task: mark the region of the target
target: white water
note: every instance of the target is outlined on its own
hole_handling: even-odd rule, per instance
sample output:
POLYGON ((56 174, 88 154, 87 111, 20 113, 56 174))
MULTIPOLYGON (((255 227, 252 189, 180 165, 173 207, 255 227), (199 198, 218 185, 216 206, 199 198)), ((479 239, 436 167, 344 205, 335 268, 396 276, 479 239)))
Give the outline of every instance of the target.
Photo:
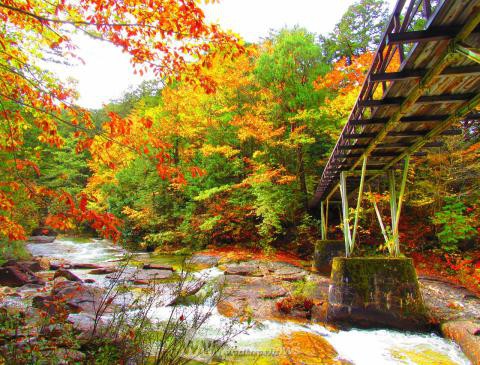
MULTIPOLYGON (((402 332, 390 330, 366 330, 354 329, 347 331, 332 332, 317 324, 300 324, 292 322, 280 322, 267 320, 262 322, 260 327, 250 329, 235 338, 236 349, 254 350, 258 349, 258 345, 274 339, 280 335, 300 331, 308 332, 323 336, 337 350, 340 358, 351 361, 354 365, 416 364, 408 360, 399 358, 394 354, 404 351, 429 351, 447 356, 453 364, 466 365, 470 363, 458 346, 451 341, 442 338, 435 334, 425 334, 402 332)), ((79 243, 65 239, 61 239, 49 244, 29 244, 28 248, 35 256, 44 256, 66 260, 73 263, 100 263, 120 257, 126 252, 104 240, 92 240, 86 243, 79 243)), ((215 338, 228 323, 229 319, 223 316, 214 308, 208 320, 205 324, 202 334, 207 338, 215 338)), ((164 307, 159 303, 152 311, 152 319, 160 321, 168 320, 171 312, 171 307, 164 307)), ((194 273, 194 277, 210 281, 224 274, 217 268, 211 268, 194 273)), ((98 284, 103 285, 106 281, 103 276, 87 274, 88 270, 74 270, 75 274, 83 278, 94 278, 98 284)), ((188 307, 177 307, 178 313, 188 313, 188 307)), ((212 310, 207 302, 201 310, 212 310)))

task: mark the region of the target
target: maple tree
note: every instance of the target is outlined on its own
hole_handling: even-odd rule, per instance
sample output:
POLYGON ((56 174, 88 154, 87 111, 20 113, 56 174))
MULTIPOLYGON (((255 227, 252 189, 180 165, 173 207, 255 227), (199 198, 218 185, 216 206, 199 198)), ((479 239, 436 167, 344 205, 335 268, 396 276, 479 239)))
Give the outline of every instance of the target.
MULTIPOLYGON (((105 141, 104 147, 110 148, 113 144, 122 145, 117 139, 128 127, 128 123, 114 114, 110 115, 109 128, 98 131, 89 111, 75 105, 76 91, 72 86, 61 82, 43 66, 47 62, 59 62, 66 63, 78 61, 74 39, 75 34, 81 34, 112 43, 130 55, 133 68, 141 74, 149 70, 159 78, 175 78, 198 84, 211 93, 215 87, 210 78, 200 74, 201 65, 208 65, 217 54, 233 55, 243 50, 237 38, 220 30, 216 24, 207 24, 203 13, 195 0, 152 0, 147 2, 129 1, 92 1, 70 2, 63 0, 46 3, 38 0, 26 1, 6 0, 0 2, 0 75, 2 89, 0 93, 0 117, 2 121, 2 132, 0 137, 3 168, 2 195, 2 212, 0 223, 0 233, 11 240, 23 239, 25 235, 21 225, 13 220, 16 203, 14 193, 23 188, 27 199, 63 201, 66 209, 58 215, 47 218, 49 224, 55 226, 70 220, 90 220, 93 225, 114 238, 118 237, 114 219, 107 214, 100 215, 88 209, 83 199, 91 198, 84 195, 78 197, 78 204, 64 192, 58 192, 39 185, 27 170, 31 167, 38 176, 40 172, 34 160, 42 159, 38 150, 34 155, 23 149, 25 135, 32 134, 39 143, 60 148, 66 141, 59 131, 59 125, 68 126, 76 139, 76 150, 80 151, 99 144, 98 137, 105 141)), ((135 146, 124 146, 131 151, 135 146)))

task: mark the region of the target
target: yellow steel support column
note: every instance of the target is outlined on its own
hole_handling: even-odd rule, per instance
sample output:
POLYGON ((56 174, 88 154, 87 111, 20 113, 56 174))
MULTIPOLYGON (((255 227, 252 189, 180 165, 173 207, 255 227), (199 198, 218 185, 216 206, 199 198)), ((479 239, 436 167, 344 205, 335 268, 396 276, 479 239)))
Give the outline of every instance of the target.
POLYGON ((324 205, 324 201, 322 201, 320 202, 321 218, 321 238, 322 240, 326 240, 326 225, 325 220, 324 205))
POLYGON ((359 211, 361 207, 361 201, 362 203, 364 185, 366 169, 367 161, 367 156, 365 156, 363 160, 362 168, 361 173, 361 177, 358 195, 357 203, 355 213, 353 232, 351 246, 351 251, 353 251, 354 246, 357 232, 359 215, 359 211))
POLYGON ((351 244, 352 240, 350 231, 349 218, 349 213, 348 200, 346 182, 346 177, 347 175, 345 171, 340 173, 340 189, 342 204, 343 228, 345 243, 345 249, 346 257, 349 257, 351 253, 351 244))
MULTIPOLYGON (((400 215, 402 207, 405 189, 408 172, 410 157, 409 155, 405 157, 404 163, 404 167, 400 189, 395 215, 395 223, 393 227, 393 231, 392 236, 395 249, 394 252, 394 257, 398 257, 400 253, 399 238, 399 227, 400 215)), ((392 213, 392 221, 393 219, 393 211, 392 213)))

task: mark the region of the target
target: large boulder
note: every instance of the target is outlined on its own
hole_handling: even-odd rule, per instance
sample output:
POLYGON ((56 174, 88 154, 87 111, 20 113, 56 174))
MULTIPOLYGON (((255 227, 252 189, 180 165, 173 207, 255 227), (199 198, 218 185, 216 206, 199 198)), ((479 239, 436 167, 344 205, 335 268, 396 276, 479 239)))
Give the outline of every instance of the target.
POLYGON ((57 236, 57 232, 47 227, 38 227, 31 232, 31 236, 57 236))
POLYGON ((56 236, 49 236, 41 235, 39 236, 31 236, 28 238, 28 242, 31 243, 37 243, 42 244, 55 242, 56 236))
POLYGON ((460 320, 458 321, 453 321, 447 322, 441 325, 441 331, 444 336, 451 339, 459 344, 465 354, 473 364, 480 364, 480 321, 460 320))
POLYGON ((77 282, 82 282, 82 279, 78 277, 78 276, 67 270, 63 269, 58 269, 55 273, 53 278, 55 279, 61 277, 62 277, 70 281, 77 282))
POLYGON ((3 266, 1 267, 16 266, 20 266, 25 270, 27 270, 33 272, 37 272, 42 270, 42 267, 39 262, 34 260, 28 261, 22 261, 10 260, 1 265, 3 266))
POLYGON ((65 303, 68 307, 69 311, 73 313, 84 312, 94 314, 98 309, 103 301, 102 299, 105 294, 103 290, 97 287, 88 286, 78 282, 64 281, 55 285, 52 290, 51 294, 55 299, 65 303))
POLYGON ((420 291, 416 273, 411 259, 405 258, 380 258, 376 257, 348 258, 335 257, 333 261, 331 277, 331 282, 328 299, 328 320, 366 327, 390 327, 409 330, 428 329, 425 306, 420 291))
POLYGON ((9 261, 3 265, 0 269, 0 286, 19 287, 28 284, 37 284, 42 285, 45 283, 42 279, 37 276, 29 269, 25 266, 18 263, 14 261, 9 261))
POLYGON ((280 335, 279 338, 281 345, 278 358, 282 364, 300 364, 337 365, 350 364, 349 362, 338 358, 338 354, 333 346, 323 337, 317 334, 301 331, 280 335))

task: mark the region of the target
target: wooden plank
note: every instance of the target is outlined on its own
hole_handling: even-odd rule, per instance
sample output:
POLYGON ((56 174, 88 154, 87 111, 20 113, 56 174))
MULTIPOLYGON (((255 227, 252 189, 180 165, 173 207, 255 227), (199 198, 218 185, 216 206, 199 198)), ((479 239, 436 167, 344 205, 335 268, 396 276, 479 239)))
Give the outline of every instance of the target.
MULTIPOLYGON (((396 81, 400 81, 414 79, 418 79, 424 76, 428 70, 424 69, 418 69, 416 70, 411 70, 399 72, 380 73, 376 74, 372 74, 369 78, 371 82, 396 81)), ((449 67, 444 70, 438 77, 444 77, 463 76, 471 74, 480 74, 480 65, 475 65, 473 66, 453 67, 449 67)))
POLYGON ((417 141, 410 147, 403 152, 400 156, 389 162, 385 169, 387 169, 395 164, 404 157, 416 151, 424 145, 429 139, 433 138, 444 131, 453 123, 464 118, 470 111, 477 107, 480 103, 480 92, 468 102, 460 107, 452 114, 450 118, 440 124, 433 129, 425 136, 417 141))
MULTIPOLYGON (((386 152, 374 151, 376 152, 371 152, 373 153, 369 156, 376 157, 394 157, 398 156, 399 153, 397 152, 386 152)), ((360 157, 363 155, 360 153, 352 153, 348 154, 338 154, 337 156, 340 158, 349 158, 360 157)))
MULTIPOLYGON (((387 136, 392 137, 407 137, 424 136, 428 134, 431 130, 406 130, 404 131, 391 131, 387 133, 387 136)), ((344 134, 344 138, 349 139, 362 139, 373 138, 378 135, 375 133, 352 133, 348 134, 344 134)), ((448 130, 441 133, 443 135, 459 135, 463 132, 459 129, 451 129, 453 130, 448 130)))
MULTIPOLYGON (((402 123, 416 123, 433 122, 442 121, 446 119, 451 115, 448 114, 443 114, 439 115, 426 115, 410 116, 401 118, 400 121, 402 123)), ((366 125, 385 124, 389 118, 371 118, 369 119, 355 119, 350 121, 350 124, 357 126, 358 125, 366 125)), ((464 119, 480 119, 480 113, 474 113, 465 117, 464 119)))
MULTIPOLYGON (((400 148, 407 148, 411 146, 412 145, 411 143, 403 142, 397 142, 395 143, 382 143, 378 145, 377 144, 377 149, 400 148)), ((357 144, 353 145, 339 146, 339 150, 355 150, 364 149, 368 147, 368 144, 357 144)), ((446 144, 440 141, 438 142, 432 142, 428 143, 423 146, 425 148, 431 148, 442 147, 446 144)))
MULTIPOLYGON (((420 96, 415 102, 417 104, 429 104, 448 103, 463 102, 469 100, 475 95, 471 93, 466 94, 453 94, 431 95, 420 96)), ((379 100, 374 100, 370 99, 366 100, 362 100, 358 102, 358 107, 378 107, 385 106, 400 105, 405 102, 406 98, 398 97, 394 97, 390 98, 389 97, 379 100)))
POLYGON ((425 30, 393 33, 387 35, 386 40, 386 45, 400 44, 411 43, 426 42, 447 40, 451 40, 455 38, 463 28, 460 26, 448 25, 450 26, 445 26, 431 27, 425 30))

